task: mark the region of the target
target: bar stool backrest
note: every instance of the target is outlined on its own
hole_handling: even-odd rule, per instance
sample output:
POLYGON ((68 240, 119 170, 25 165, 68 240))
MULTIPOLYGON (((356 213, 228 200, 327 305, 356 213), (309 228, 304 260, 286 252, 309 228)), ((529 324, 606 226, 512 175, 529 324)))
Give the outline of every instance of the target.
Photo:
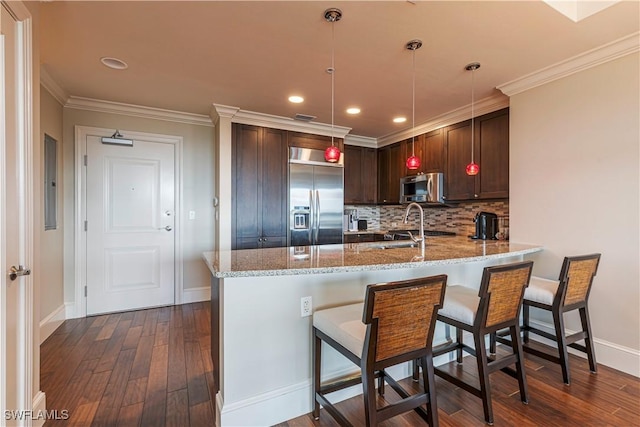
POLYGON ((372 285, 367 287, 363 317, 363 321, 367 327, 362 359, 373 363, 384 362, 385 366, 389 366, 405 360, 411 360, 426 354, 431 351, 431 346, 436 323, 437 311, 443 304, 447 275, 440 275, 423 278, 372 285))
POLYGON ((528 286, 533 264, 532 260, 526 262, 514 263, 502 266, 488 267, 484 268, 479 294, 481 300, 479 308, 479 315, 475 320, 481 322, 481 327, 488 328, 509 323, 518 318, 525 288, 528 286))
POLYGON ((559 279, 560 283, 559 293, 560 299, 564 293, 564 305, 566 306, 577 303, 585 302, 588 298, 594 277, 596 275, 601 254, 593 254, 584 256, 566 257, 564 260, 559 279))

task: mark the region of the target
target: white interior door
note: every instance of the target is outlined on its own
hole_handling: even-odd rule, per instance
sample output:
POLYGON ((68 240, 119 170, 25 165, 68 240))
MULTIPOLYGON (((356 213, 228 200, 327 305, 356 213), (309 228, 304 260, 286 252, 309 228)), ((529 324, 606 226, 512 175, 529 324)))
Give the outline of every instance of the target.
POLYGON ((12 411, 28 410, 32 409, 33 339, 33 301, 32 280, 28 266, 33 260, 32 223, 31 200, 32 194, 32 170, 30 166, 32 142, 28 135, 31 122, 25 103, 29 95, 25 87, 25 68, 30 62, 25 62, 24 23, 18 21, 8 9, 12 5, 0 4, 0 73, 1 77, 0 124, 0 259, 2 271, 0 282, 0 409, 3 425, 30 425, 31 418, 12 411))
POLYGON ((86 141, 87 164, 86 168, 86 245, 87 315, 173 304, 174 300, 175 206, 175 146, 171 144, 135 140, 132 147, 102 144, 100 136, 88 135, 86 141))

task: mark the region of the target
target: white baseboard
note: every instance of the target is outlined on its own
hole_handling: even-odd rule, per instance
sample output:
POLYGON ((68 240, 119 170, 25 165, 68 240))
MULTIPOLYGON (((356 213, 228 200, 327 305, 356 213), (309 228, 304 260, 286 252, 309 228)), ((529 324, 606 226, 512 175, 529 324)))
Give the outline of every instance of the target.
MULTIPOLYGON (((269 426, 292 419, 311 412, 313 408, 313 387, 311 379, 258 395, 239 401, 224 405, 222 397, 216 398, 216 418, 221 417, 217 421, 219 426, 269 426)), ((358 395, 362 395, 362 384, 353 386, 330 394, 330 401, 336 403, 358 395)), ((410 363, 405 363, 391 367, 388 371, 391 376, 397 380, 405 378, 411 375, 410 363)), ((352 370, 331 373, 330 377, 338 379, 351 374, 352 370)))
MULTIPOLYGON (((32 402, 33 414, 44 414, 46 410, 46 396, 44 392, 38 391, 32 402)), ((32 424, 33 427, 40 427, 44 426, 45 421, 45 417, 34 417, 32 424)))
MULTIPOLYGON (((594 338, 596 361, 598 363, 640 378, 640 351, 603 340, 594 338)), ((555 335, 555 329, 550 323, 542 322, 538 320, 531 319, 530 322, 532 326, 555 335)), ((554 342, 531 333, 530 338, 545 344, 555 346, 554 342)), ((569 348, 569 352, 586 359, 586 355, 582 352, 569 348)), ((567 335, 579 332, 566 329, 567 335)))
POLYGON ((210 301, 211 295, 211 290, 210 286, 205 286, 203 287, 191 288, 187 289, 183 289, 183 293, 182 302, 184 304, 196 302, 206 301, 210 301))
POLYGON ((80 317, 76 315, 76 309, 75 302, 66 302, 64 303, 65 309, 65 319, 71 319, 80 317))
POLYGON ((39 328, 40 326, 40 344, 42 344, 63 322, 66 318, 66 304, 62 304, 56 309, 40 321, 39 328))

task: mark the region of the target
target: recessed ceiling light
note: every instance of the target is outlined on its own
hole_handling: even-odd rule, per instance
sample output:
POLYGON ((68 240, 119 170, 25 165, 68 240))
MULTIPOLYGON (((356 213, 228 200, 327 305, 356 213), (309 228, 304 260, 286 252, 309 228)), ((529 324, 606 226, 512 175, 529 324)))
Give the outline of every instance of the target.
POLYGON ((111 57, 102 57, 100 60, 103 64, 104 65, 110 68, 118 70, 123 70, 128 68, 128 64, 121 60, 117 58, 111 57))
POLYGON ((359 114, 361 112, 360 108, 356 107, 353 107, 349 108, 345 111, 349 114, 353 114, 351 115, 359 114))
POLYGON ((302 103, 304 100, 304 98, 300 96, 294 96, 296 95, 289 97, 288 100, 293 103, 302 103))
POLYGON ((407 121, 406 117, 397 117, 393 119, 393 122, 396 123, 403 123, 407 121))

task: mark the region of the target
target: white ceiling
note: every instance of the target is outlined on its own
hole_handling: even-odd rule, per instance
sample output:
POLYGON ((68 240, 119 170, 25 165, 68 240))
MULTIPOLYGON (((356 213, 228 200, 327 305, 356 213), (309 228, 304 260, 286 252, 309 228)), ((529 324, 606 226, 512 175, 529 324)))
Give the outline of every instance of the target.
POLYGON ((471 103, 471 75, 463 67, 474 60, 482 63, 475 75, 475 100, 502 95, 496 87, 638 31, 640 26, 640 1, 622 1, 575 23, 541 1, 435 1, 431 2, 383 1, 254 1, 142 1, 55 1, 40 3, 40 55, 44 70, 69 95, 208 115, 213 104, 234 106, 246 110, 287 117, 300 113, 317 116, 316 122, 331 123, 331 78, 325 69, 331 65, 331 24, 324 20, 324 9, 338 6, 344 15, 335 25, 335 125, 352 128, 351 134, 379 138, 411 127, 412 53, 404 48, 411 39, 421 39, 424 45, 416 53, 416 125, 471 103), (99 62, 102 56, 118 57, 130 66, 124 71, 109 70, 99 62), (301 94, 307 101, 296 105, 287 102, 288 95, 301 94), (359 106, 363 111, 356 117, 344 113, 348 106, 359 106), (408 122, 398 125, 391 121, 396 114, 408 116, 408 122))

